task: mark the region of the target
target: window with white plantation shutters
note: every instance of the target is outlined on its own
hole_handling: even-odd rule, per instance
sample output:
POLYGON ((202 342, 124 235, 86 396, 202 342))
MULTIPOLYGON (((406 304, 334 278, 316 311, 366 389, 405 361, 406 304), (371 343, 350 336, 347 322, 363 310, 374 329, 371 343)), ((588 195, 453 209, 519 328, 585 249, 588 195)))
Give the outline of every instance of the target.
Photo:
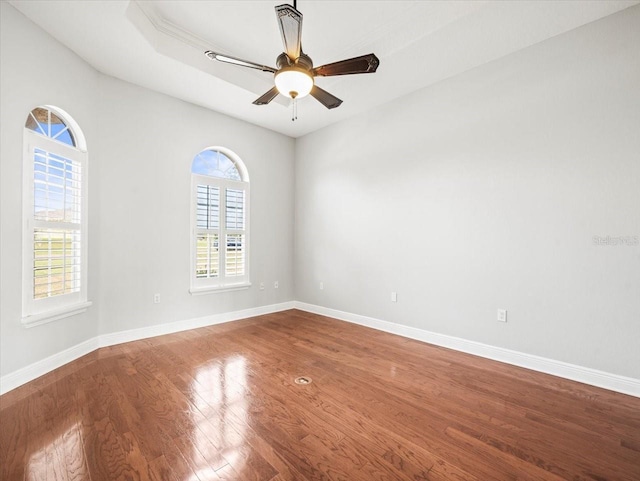
POLYGON ((249 184, 246 169, 238 157, 226 149, 213 147, 200 152, 192 161, 192 258, 191 293, 244 287, 249 285, 248 254, 249 237, 248 228, 248 200, 249 184))
POLYGON ((28 325, 71 315, 87 308, 86 287, 86 151, 83 145, 77 145, 84 142, 78 127, 72 130, 71 123, 62 112, 49 107, 38 107, 29 113, 25 124, 24 185, 24 240, 23 257, 24 267, 23 322, 28 325))

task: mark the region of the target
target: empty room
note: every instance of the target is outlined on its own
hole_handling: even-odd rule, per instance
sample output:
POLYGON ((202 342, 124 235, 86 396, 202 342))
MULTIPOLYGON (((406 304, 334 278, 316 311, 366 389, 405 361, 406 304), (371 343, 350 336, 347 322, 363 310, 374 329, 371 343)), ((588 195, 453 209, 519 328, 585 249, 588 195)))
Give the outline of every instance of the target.
POLYGON ((351 0, 0 0, 0 480, 7 481, 374 481, 640 480, 640 0, 503 1, 351 0))

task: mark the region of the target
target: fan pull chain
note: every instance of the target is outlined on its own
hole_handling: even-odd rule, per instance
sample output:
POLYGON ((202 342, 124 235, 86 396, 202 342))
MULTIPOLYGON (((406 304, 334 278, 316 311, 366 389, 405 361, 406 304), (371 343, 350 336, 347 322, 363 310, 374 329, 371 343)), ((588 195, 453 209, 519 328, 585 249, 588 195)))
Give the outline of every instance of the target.
POLYGON ((290 120, 294 121, 297 120, 298 117, 297 112, 297 99, 293 98, 295 99, 292 99, 292 119, 290 120))

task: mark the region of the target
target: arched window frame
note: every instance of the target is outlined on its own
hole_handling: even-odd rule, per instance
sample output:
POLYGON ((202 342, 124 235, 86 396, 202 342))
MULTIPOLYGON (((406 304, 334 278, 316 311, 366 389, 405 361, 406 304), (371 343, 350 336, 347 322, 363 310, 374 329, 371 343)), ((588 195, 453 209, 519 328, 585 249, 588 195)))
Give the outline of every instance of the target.
MULTIPOLYGON (((57 139, 50 131, 44 133, 38 129, 32 130, 25 125, 23 135, 23 268, 22 324, 27 328, 75 315, 85 311, 92 304, 87 299, 87 248, 88 244, 87 209, 88 160, 86 141, 81 129, 71 116, 61 109, 50 105, 42 105, 28 113, 27 121, 36 109, 46 109, 60 119, 70 133, 71 141, 76 145, 70 145, 57 139), (75 192, 79 192, 79 198, 74 205, 73 216, 68 216, 65 209, 64 219, 53 220, 35 215, 36 206, 35 193, 36 189, 35 168, 37 151, 45 152, 44 158, 49 159, 51 154, 68 160, 73 167, 65 167, 65 179, 69 175, 73 180, 75 192), (65 277, 65 288, 61 293, 49 287, 45 297, 35 294, 36 249, 42 250, 43 238, 53 239, 52 231, 64 232, 71 240, 60 243, 65 247, 65 256, 70 252, 71 261, 73 274, 65 277), (79 172, 78 180, 72 178, 77 174, 69 171, 77 168, 79 172), (40 234, 40 242, 36 241, 36 232, 40 234)), ((51 240, 48 244, 49 248, 49 259, 58 256, 57 252, 53 253, 55 241, 51 240)), ((50 169, 52 160, 44 160, 44 169, 50 169)), ((38 153, 38 158, 42 161, 43 155, 38 153)), ((53 275, 48 274, 49 284, 53 275)), ((39 168, 43 168, 43 163, 39 161, 39 168)), ((56 261, 48 261, 52 264, 56 261)))
POLYGON ((238 155, 229 149, 221 146, 211 146, 202 150, 192 159, 191 170, 191 206, 190 293, 194 295, 241 289, 245 289, 251 286, 250 277, 250 190, 249 174, 246 167, 238 155), (192 172, 197 157, 207 151, 219 152, 234 163, 241 180, 225 178, 218 176, 206 175, 192 172), (219 190, 219 228, 205 229, 198 226, 198 202, 199 186, 219 190), (214 233, 218 234, 218 277, 198 275, 198 247, 201 236, 214 233), (243 193, 243 213, 244 217, 243 228, 227 228, 225 207, 226 197, 228 190, 243 193), (227 235, 242 235, 244 240, 241 244, 243 259, 243 275, 228 275, 226 268, 229 260, 237 252, 229 252, 239 247, 226 245, 227 235))

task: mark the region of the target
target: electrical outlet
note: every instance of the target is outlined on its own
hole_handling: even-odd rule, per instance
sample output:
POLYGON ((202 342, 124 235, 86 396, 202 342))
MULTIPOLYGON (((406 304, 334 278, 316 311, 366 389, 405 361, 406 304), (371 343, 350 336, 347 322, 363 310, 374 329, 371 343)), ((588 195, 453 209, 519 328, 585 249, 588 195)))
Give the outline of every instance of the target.
POLYGON ((507 322, 507 310, 505 309, 498 309, 497 312, 497 321, 502 322, 507 322))
POLYGON ((397 293, 395 292, 391 292, 391 301, 393 302, 397 302, 397 293))
POLYGON ((319 289, 322 290, 324 289, 324 283, 321 281, 319 284, 319 289))
POLYGON ((280 282, 276 281, 274 283, 274 289, 278 289, 279 287, 279 283, 280 282))
POLYGON ((259 285, 259 289, 262 290, 266 289, 265 288, 265 286, 264 282, 261 282, 259 285))
POLYGON ((154 304, 159 304, 160 302, 160 295, 159 293, 155 293, 153 299, 154 304))

